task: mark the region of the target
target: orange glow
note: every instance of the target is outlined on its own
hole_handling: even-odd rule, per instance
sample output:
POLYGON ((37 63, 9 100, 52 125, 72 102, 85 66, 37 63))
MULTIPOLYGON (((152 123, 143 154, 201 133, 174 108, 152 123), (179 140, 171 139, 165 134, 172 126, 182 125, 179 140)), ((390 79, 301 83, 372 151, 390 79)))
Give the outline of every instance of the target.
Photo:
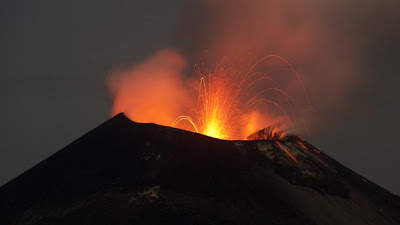
POLYGON ((180 116, 171 126, 178 126, 181 121, 186 120, 193 126, 196 131, 205 135, 221 139, 231 139, 235 131, 231 120, 241 120, 236 116, 240 116, 234 111, 238 110, 237 103, 238 105, 237 99, 238 97, 233 87, 229 87, 229 85, 233 85, 225 75, 221 72, 218 77, 211 74, 207 77, 201 76, 196 88, 198 92, 198 103, 197 107, 193 109, 195 120, 188 116, 180 116))
POLYGON ((277 144, 286 154, 287 155, 295 162, 297 163, 298 161, 287 149, 287 148, 282 145, 282 144, 277 141, 276 142, 277 144))
POLYGON ((300 146, 301 147, 306 150, 308 149, 303 143, 299 141, 298 143, 300 146))
MULTIPOLYGON (((284 136, 287 130, 297 126, 303 120, 298 120, 301 116, 298 110, 295 102, 271 77, 272 72, 266 73, 255 71, 256 67, 260 65, 264 60, 275 60, 284 65, 283 70, 285 69, 295 76, 308 101, 308 97, 304 89, 303 84, 299 76, 290 64, 282 58, 274 55, 270 55, 263 58, 252 64, 245 69, 239 69, 241 66, 232 66, 228 59, 224 58, 217 66, 215 70, 210 72, 202 65, 195 65, 195 72, 200 77, 195 84, 197 103, 191 111, 191 115, 179 116, 171 125, 175 127, 181 127, 181 123, 185 121, 192 126, 192 130, 205 135, 221 139, 243 139, 250 138, 249 135, 266 127, 272 127, 270 133, 257 136, 257 139, 278 139, 284 136)), ((255 139, 253 135, 251 139, 255 139)))
POLYGON ((305 138, 304 138, 301 136, 298 135, 296 136, 304 142, 306 141, 305 138))
POLYGON ((109 91, 113 98, 113 103, 112 116, 122 112, 132 120, 137 122, 152 123, 168 126, 184 111, 184 106, 189 104, 189 97, 182 78, 184 69, 186 65, 185 58, 173 49, 167 49, 158 52, 147 60, 131 68, 115 71, 107 78, 106 83, 109 91))
POLYGON ((131 119, 138 122, 150 122, 179 128, 226 140, 244 140, 254 133, 267 127, 272 127, 268 132, 255 138, 277 140, 294 130, 305 126, 303 112, 305 108, 311 108, 311 104, 300 77, 290 64, 284 58, 274 55, 269 55, 251 63, 240 60, 238 64, 224 57, 212 72, 203 64, 196 64, 194 68, 194 76, 196 80, 183 80, 186 61, 185 57, 174 50, 168 49, 159 52, 142 63, 131 68, 113 73, 106 81, 109 90, 114 100, 112 115, 123 112, 131 119), (304 104, 298 104, 298 99, 293 99, 278 82, 281 77, 296 80, 295 86, 301 91, 295 97, 302 96, 304 104), (273 79, 274 75, 279 79, 273 79))

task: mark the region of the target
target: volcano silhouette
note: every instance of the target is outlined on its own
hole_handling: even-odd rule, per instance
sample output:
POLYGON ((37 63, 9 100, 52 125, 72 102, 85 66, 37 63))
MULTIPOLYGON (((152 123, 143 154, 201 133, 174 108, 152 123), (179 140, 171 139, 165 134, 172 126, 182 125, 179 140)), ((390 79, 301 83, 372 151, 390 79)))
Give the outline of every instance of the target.
POLYGON ((182 130, 151 124, 134 123, 120 113, 0 188, 0 225, 14 224, 108 224, 168 224, 181 225, 200 224, 286 224, 332 224, 367 225, 400 224, 400 198, 364 178, 342 165, 299 137, 292 136, 278 142, 270 140, 250 141, 225 141, 182 130))

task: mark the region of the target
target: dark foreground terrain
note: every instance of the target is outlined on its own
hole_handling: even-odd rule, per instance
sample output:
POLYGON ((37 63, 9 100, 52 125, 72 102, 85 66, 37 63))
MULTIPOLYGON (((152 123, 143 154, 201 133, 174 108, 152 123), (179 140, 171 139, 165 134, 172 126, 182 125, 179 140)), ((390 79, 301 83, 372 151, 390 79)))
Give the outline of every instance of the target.
POLYGON ((107 225, 132 224, 172 224, 177 225, 206 224, 260 224, 267 225, 316 224, 327 225, 331 224, 368 225, 400 224, 400 198, 351 171, 299 137, 292 136, 280 141, 224 141, 177 129, 150 124, 135 123, 126 118, 123 114, 119 114, 0 188, 0 224, 53 224, 86 224, 90 225, 101 224, 107 225))

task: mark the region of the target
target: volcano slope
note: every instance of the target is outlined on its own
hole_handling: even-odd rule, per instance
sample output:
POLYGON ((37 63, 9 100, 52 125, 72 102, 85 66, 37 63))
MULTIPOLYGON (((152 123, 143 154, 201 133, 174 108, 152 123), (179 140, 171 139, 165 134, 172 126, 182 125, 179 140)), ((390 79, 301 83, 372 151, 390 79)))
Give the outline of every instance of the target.
POLYGON ((367 225, 400 224, 400 198, 350 170, 300 138, 292 136, 278 142, 272 141, 225 141, 177 129, 151 124, 134 123, 120 113, 0 188, 0 224, 69 224, 211 224, 297 224, 336 224, 367 225))

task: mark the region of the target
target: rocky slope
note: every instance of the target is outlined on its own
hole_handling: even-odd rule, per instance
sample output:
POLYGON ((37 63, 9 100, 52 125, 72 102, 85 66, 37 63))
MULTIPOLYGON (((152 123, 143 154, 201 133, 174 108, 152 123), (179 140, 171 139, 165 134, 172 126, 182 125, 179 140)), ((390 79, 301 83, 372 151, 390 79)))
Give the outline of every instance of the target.
POLYGON ((143 124, 130 121, 123 114, 119 114, 80 138, 0 188, 0 224, 183 224, 286 224, 332 224, 367 225, 400 224, 400 198, 360 176, 331 158, 318 149, 299 137, 292 136, 279 141, 224 141, 185 131, 153 124, 143 124))

